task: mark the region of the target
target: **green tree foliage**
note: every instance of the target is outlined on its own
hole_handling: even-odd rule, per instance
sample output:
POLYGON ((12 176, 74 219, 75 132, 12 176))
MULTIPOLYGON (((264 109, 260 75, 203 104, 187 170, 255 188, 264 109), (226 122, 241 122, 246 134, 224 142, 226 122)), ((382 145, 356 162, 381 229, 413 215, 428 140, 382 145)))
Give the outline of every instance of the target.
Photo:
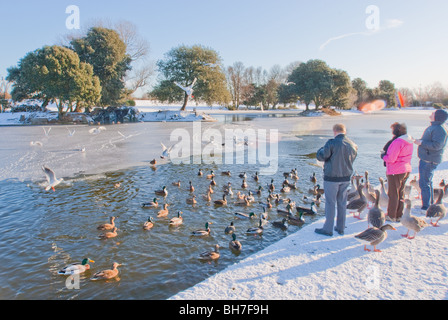
POLYGON ((157 62, 157 65, 162 78, 158 85, 149 94, 161 101, 173 102, 176 101, 183 101, 182 111, 186 109, 190 96, 175 84, 175 81, 184 87, 190 87, 196 78, 197 80, 193 88, 194 90, 193 96, 196 101, 204 101, 210 105, 216 102, 227 104, 230 100, 230 94, 227 88, 225 75, 220 68, 221 63, 221 59, 216 51, 199 45, 196 45, 191 47, 181 46, 172 49, 166 54, 164 59, 157 62))
POLYGON ((101 87, 98 77, 94 76, 92 66, 81 61, 76 53, 70 49, 58 46, 46 46, 41 49, 29 53, 19 61, 18 67, 13 67, 8 69, 8 80, 14 83, 12 94, 13 101, 21 101, 28 98, 35 98, 44 100, 43 108, 52 100, 58 103, 59 116, 63 115, 64 106, 72 107, 74 105, 78 107, 85 107, 94 105, 101 99, 101 87))
POLYGON ((278 89, 278 101, 286 106, 286 104, 296 103, 300 98, 296 92, 296 91, 293 85, 281 84, 278 89))
POLYGON ((307 111, 309 108, 309 104, 313 101, 317 109, 322 106, 328 106, 333 105, 337 107, 344 107, 346 102, 345 102, 350 91, 351 85, 350 80, 346 72, 330 68, 323 60, 309 60, 308 62, 300 64, 291 74, 288 78, 288 81, 295 83, 293 86, 297 95, 301 97, 302 101, 306 104, 307 111))
POLYGON ((93 27, 88 32, 86 36, 82 38, 72 40, 70 44, 75 52, 79 55, 81 61, 85 62, 93 66, 94 74, 99 78, 102 88, 101 106, 105 106, 121 104, 127 95, 124 79, 127 71, 131 69, 130 65, 132 61, 130 56, 126 53, 127 47, 117 32, 111 29, 97 27, 93 27))
POLYGON ((383 80, 379 82, 378 90, 377 95, 378 93, 378 98, 382 99, 386 101, 388 107, 395 107, 397 106, 396 93, 397 91, 394 84, 390 81, 386 80, 383 80))
POLYGON ((356 92, 357 98, 356 103, 358 104, 365 101, 367 96, 367 89, 368 89, 366 81, 360 78, 355 78, 352 82, 352 86, 353 88, 356 92))

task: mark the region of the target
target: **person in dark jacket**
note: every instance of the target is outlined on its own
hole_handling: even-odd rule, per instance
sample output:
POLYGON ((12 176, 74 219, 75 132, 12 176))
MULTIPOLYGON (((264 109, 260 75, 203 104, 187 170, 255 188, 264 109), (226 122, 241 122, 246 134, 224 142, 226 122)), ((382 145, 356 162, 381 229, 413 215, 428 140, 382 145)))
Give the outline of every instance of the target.
POLYGON ((446 145, 448 136, 446 127, 443 125, 448 118, 448 113, 443 110, 437 110, 430 115, 431 125, 426 129, 421 139, 417 139, 413 142, 418 145, 418 156, 420 160, 419 167, 419 184, 421 191, 422 205, 421 210, 426 211, 430 205, 434 203, 433 194, 433 188, 432 179, 436 168, 442 161, 443 152, 446 145))
POLYGON ((317 160, 324 162, 324 190, 326 202, 325 208, 326 220, 323 228, 314 230, 315 232, 321 234, 329 236, 333 236, 333 227, 335 222, 336 208, 337 206, 337 218, 335 230, 340 234, 344 234, 346 217, 347 195, 347 191, 354 171, 353 164, 357 156, 357 147, 355 143, 346 137, 346 127, 342 124, 337 124, 333 127, 334 139, 329 140, 317 153, 317 160))

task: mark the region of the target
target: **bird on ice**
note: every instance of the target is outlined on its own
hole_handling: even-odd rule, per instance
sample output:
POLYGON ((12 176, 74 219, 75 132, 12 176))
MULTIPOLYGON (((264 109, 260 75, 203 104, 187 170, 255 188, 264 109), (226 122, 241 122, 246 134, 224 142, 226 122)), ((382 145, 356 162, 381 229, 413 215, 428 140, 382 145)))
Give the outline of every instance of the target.
POLYGON ((106 128, 101 126, 102 127, 94 128, 90 129, 89 132, 91 134, 97 134, 101 133, 101 132, 106 130, 106 128))
POLYGON ((172 150, 175 145, 172 146, 168 148, 169 147, 166 147, 162 142, 161 144, 162 148, 162 152, 161 159, 165 159, 170 157, 170 154, 172 150))
POLYGON ((174 82, 176 85, 184 91, 186 92, 187 96, 192 96, 193 92, 194 92, 193 88, 195 85, 197 81, 197 78, 195 78, 193 82, 190 86, 186 87, 183 86, 176 82, 174 82))
POLYGON ((48 137, 52 128, 53 127, 49 127, 48 130, 44 127, 41 129, 43 129, 45 136, 47 136, 48 137))
POLYGON ((54 171, 44 166, 42 166, 42 169, 46 175, 46 178, 48 182, 48 185, 45 190, 48 191, 51 189, 54 191, 55 191, 55 186, 59 185, 63 180, 62 178, 58 180, 54 172, 54 171))

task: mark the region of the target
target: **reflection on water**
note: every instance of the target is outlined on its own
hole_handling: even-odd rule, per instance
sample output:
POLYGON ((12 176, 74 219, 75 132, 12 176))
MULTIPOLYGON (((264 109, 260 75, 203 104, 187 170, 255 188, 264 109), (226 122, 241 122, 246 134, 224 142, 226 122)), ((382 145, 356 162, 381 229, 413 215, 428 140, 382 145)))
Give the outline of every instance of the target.
MULTIPOLYGON (((56 192, 45 192, 40 183, 10 179, 0 181, 0 245, 0 299, 165 299, 203 280, 294 232, 300 231, 299 227, 291 226, 285 231, 267 225, 263 236, 249 236, 244 232, 250 227, 257 225, 257 221, 235 220, 234 213, 238 211, 246 213, 254 212, 259 215, 263 210, 257 202, 265 202, 268 193, 267 186, 273 177, 277 193, 284 179, 283 173, 297 167, 300 177, 296 190, 287 195, 299 205, 311 186, 309 178, 315 171, 319 182, 322 178, 322 170, 313 165, 315 152, 328 140, 328 129, 314 135, 300 135, 300 139, 281 141, 279 145, 279 170, 275 176, 262 176, 258 183, 251 178, 260 168, 256 165, 212 165, 168 164, 153 168, 147 165, 89 176, 79 174, 58 187, 56 192), (264 187, 261 198, 255 195, 255 204, 248 208, 235 205, 236 196, 228 197, 229 205, 218 208, 203 199, 210 182, 204 177, 197 177, 199 167, 207 174, 213 169, 216 174, 213 200, 222 199, 222 187, 230 181, 234 193, 251 191, 255 193, 259 186, 264 187), (70 263, 81 261, 85 257, 95 261, 91 270, 80 276, 80 290, 69 290, 65 285, 65 277, 57 274, 58 270, 70 263), (154 191, 167 186, 169 195, 160 199, 161 204, 168 203, 170 212, 167 218, 157 218, 158 210, 142 208, 141 204, 152 200, 155 196, 154 191), (97 225, 108 222, 110 216, 115 216, 119 234, 115 239, 99 240, 97 225), (113 262, 121 263, 119 281, 89 281, 96 271, 112 268, 113 262), (238 239, 243 245, 243 251, 237 256, 227 248, 231 237, 224 234, 224 229, 234 220, 238 239), (203 251, 213 249, 215 244, 221 245, 221 256, 218 261, 209 263, 198 260, 198 255, 203 251), (191 231, 205 227, 205 222, 212 222, 210 236, 202 238, 190 237, 191 231), (176 216, 178 209, 183 212, 184 224, 174 228, 169 228, 169 219, 176 216), (188 188, 189 180, 194 185, 198 203, 194 206, 185 204, 190 195, 188 188), (245 190, 241 188, 242 180, 237 174, 247 171, 249 188, 245 190), (155 220, 155 227, 149 231, 142 230, 143 223, 150 217, 155 220), (221 172, 231 170, 232 176, 221 176, 221 172), (181 180, 181 187, 176 187, 171 184, 181 180)), ((385 170, 378 153, 390 136, 389 127, 392 119, 361 125, 357 119, 347 119, 352 139, 361 147, 355 167, 359 173, 369 170, 372 183, 376 183, 385 170)), ((280 220, 275 207, 268 212, 270 221, 280 220)), ((323 210, 321 206, 317 217, 305 216, 308 225, 322 216, 323 210)), ((408 129, 418 133, 424 129, 423 125, 414 127, 408 118, 408 129)), ((286 132, 288 127, 284 125, 297 119, 282 119, 279 127, 286 132)), ((291 137, 297 137, 298 133, 290 131, 291 137)))

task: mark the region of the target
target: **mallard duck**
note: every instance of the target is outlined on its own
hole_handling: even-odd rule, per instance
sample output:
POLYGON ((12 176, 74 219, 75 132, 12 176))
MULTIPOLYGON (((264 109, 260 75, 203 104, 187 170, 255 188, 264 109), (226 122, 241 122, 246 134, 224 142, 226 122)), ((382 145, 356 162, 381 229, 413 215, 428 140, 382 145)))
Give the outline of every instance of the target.
POLYGON ((303 218, 303 213, 299 213, 299 216, 290 215, 287 217, 288 221, 289 224, 299 226, 303 226, 301 225, 305 224, 305 220, 303 218))
POLYGON ((234 223, 233 221, 229 223, 231 224, 225 228, 225 234, 231 234, 235 232, 236 230, 235 225, 234 227, 234 223))
POLYGON ((225 171, 220 173, 222 174, 220 175, 227 176, 231 176, 231 172, 229 171, 225 171))
POLYGON ((253 202, 255 201, 255 197, 253 195, 252 191, 249 191, 247 196, 246 197, 249 202, 253 202))
POLYGON ((115 226, 111 231, 103 233, 98 236, 99 239, 108 239, 113 238, 117 236, 117 229, 115 226))
POLYGON ((248 196, 244 196, 243 200, 238 200, 236 203, 235 201, 235 205, 240 206, 245 206, 247 207, 251 205, 251 201, 250 203, 248 196))
POLYGON ((275 201, 274 201, 276 205, 278 205, 283 203, 287 200, 281 198, 281 195, 280 194, 276 194, 275 197, 275 201))
POLYGON ((239 174, 239 178, 241 178, 246 179, 247 177, 247 176, 246 172, 242 172, 244 173, 239 174))
POLYGON ((371 225, 374 227, 379 228, 384 225, 384 224, 386 220, 386 216, 384 212, 379 206, 380 192, 379 190, 375 190, 375 203, 373 207, 369 210, 368 214, 368 218, 367 218, 369 226, 371 225))
POLYGON ((246 179, 243 179, 243 181, 241 187, 241 188, 246 189, 248 188, 248 183, 247 185, 246 179))
POLYGON ((208 178, 209 180, 214 178, 215 176, 214 172, 215 171, 211 170, 211 173, 206 176, 207 180, 208 178))
POLYGON ((186 199, 186 203, 189 204, 197 204, 196 195, 192 195, 192 197, 186 199))
POLYGON ((154 160, 150 161, 150 164, 154 166, 155 165, 157 164, 157 160, 156 159, 152 159, 154 160))
POLYGON ((85 272, 91 268, 89 264, 89 262, 93 263, 96 262, 88 258, 86 258, 80 263, 74 263, 67 266, 58 271, 58 274, 64 275, 68 275, 81 274, 85 272))
POLYGON ((237 217, 235 218, 242 219, 252 219, 256 218, 256 214, 253 212, 252 212, 248 214, 240 212, 236 212, 234 215, 237 217))
POLYGON ((410 199, 407 199, 403 202, 405 202, 405 207, 403 215, 400 221, 402 225, 406 228, 407 228, 407 233, 402 235, 404 237, 410 239, 414 239, 418 232, 419 232, 424 228, 428 226, 428 225, 424 219, 411 215, 411 210, 412 204, 410 199), (410 236, 409 235, 410 230, 414 231, 414 235, 412 237, 410 236))
POLYGON ((210 190, 209 192, 208 190, 206 195, 203 195, 204 200, 208 202, 211 202, 212 200, 210 190))
POLYGON ((257 171, 253 177, 254 180, 258 182, 259 180, 259 175, 257 171))
POLYGON ((268 218, 268 214, 264 205, 263 207, 262 205, 263 211, 260 215, 261 218, 265 220, 269 219, 268 218))
POLYGON ((224 192, 227 196, 228 195, 232 196, 233 195, 232 186, 231 188, 231 184, 230 181, 226 187, 224 187, 224 192))
POLYGON ((167 192, 166 186, 163 186, 162 190, 156 190, 155 193, 157 195, 165 197, 168 195, 168 190, 167 192))
POLYGON ((293 216, 292 207, 288 204, 286 208, 286 210, 281 209, 277 209, 277 213, 280 215, 285 216, 287 217, 291 215, 292 217, 292 214, 293 216))
POLYGON ((194 186, 193 186, 191 181, 189 181, 189 190, 191 193, 195 191, 195 190, 194 186))
POLYGON ((202 169, 199 169, 197 176, 198 175, 199 176, 203 176, 203 172, 202 169))
POLYGON ((114 262, 111 270, 105 270, 95 273, 91 280, 95 281, 98 280, 107 280, 112 279, 118 276, 119 273, 118 268, 118 267, 122 265, 115 262, 114 262))
POLYGON ((263 226, 263 222, 261 218, 258 227, 252 227, 247 229, 246 233, 249 234, 258 235, 262 234, 264 230, 263 226))
POLYGON ((291 173, 289 172, 284 172, 283 175, 286 180, 288 177, 290 177, 291 173))
POLYGON ((299 181, 299 177, 296 171, 292 171, 291 173, 291 177, 292 179, 297 181, 298 179, 299 181))
POLYGON ((168 208, 169 204, 165 203, 162 210, 159 211, 157 216, 158 218, 162 217, 166 217, 169 213, 169 212, 168 208))
POLYGON ((263 190, 262 186, 259 186, 256 193, 257 193, 258 196, 261 196, 262 194, 262 190, 263 190))
POLYGON ((266 201, 266 208, 271 209, 272 207, 272 205, 270 201, 270 200, 269 196, 266 201))
POLYGON ((215 180, 214 181, 214 177, 211 178, 210 186, 216 186, 217 184, 215 180))
POLYGON ((287 224, 287 219, 285 218, 283 218, 282 221, 276 221, 272 222, 272 225, 277 228, 279 228, 284 231, 286 231, 288 227, 287 224))
POLYGON ((220 200, 213 201, 215 202, 213 203, 217 206, 226 206, 227 204, 226 194, 224 194, 222 199, 220 200))
POLYGON ((215 245, 215 249, 212 251, 207 251, 203 252, 199 255, 199 259, 204 260, 214 260, 219 259, 220 255, 219 250, 219 245, 215 245))
POLYGON ((154 226, 154 221, 150 216, 147 221, 143 224, 143 229, 145 230, 149 230, 153 228, 154 226))
POLYGON ((310 177, 310 181, 314 184, 318 183, 317 182, 316 173, 312 173, 314 174, 310 177))
POLYGON ((354 210, 359 214, 355 215, 354 211, 353 213, 353 217, 360 220, 361 218, 360 216, 363 211, 367 208, 367 200, 363 192, 364 185, 360 184, 358 187, 359 198, 353 200, 347 204, 347 209, 352 210, 354 210))
POLYGON ((172 226, 177 226, 182 224, 183 222, 182 212, 180 211, 178 211, 177 217, 174 217, 170 220, 169 225, 172 226))
POLYGON ((236 252, 240 252, 242 250, 242 246, 241 243, 237 240, 236 239, 236 234, 233 233, 232 235, 232 239, 229 243, 229 247, 232 251, 236 252))
POLYGON ((111 217, 110 218, 110 223, 102 224, 97 227, 97 230, 104 230, 102 231, 108 230, 112 230, 115 226, 115 222, 114 222, 116 218, 113 216, 111 217))
MULTIPOLYGON (((387 230, 396 230, 394 227, 389 224, 385 225, 384 224, 381 228, 371 227, 359 234, 355 235, 355 238, 363 242, 367 242, 374 247, 374 252, 381 252, 381 250, 376 249, 376 246, 384 241, 387 237, 387 230)), ((364 245, 364 250, 369 252, 372 250, 367 249, 367 245, 364 245)))
POLYGON ((271 179, 271 183, 269 185, 269 189, 271 192, 275 191, 274 179, 271 179))
POLYGON ((198 237, 202 236, 206 236, 210 235, 211 230, 209 226, 212 223, 207 222, 205 225, 205 229, 201 229, 193 231, 191 234, 193 236, 198 236, 198 237))
POLYGON ((311 202, 311 204, 310 208, 300 207, 302 206, 296 206, 296 211, 299 213, 313 215, 317 214, 317 211, 316 206, 314 202, 311 202))
POLYGON ((143 203, 141 207, 158 208, 159 205, 158 200, 157 198, 154 198, 152 202, 147 203, 143 203))
POLYGON ((386 208, 388 207, 389 199, 385 186, 385 182, 383 178, 380 177, 379 179, 380 183, 380 191, 379 206, 382 208, 386 208))
POLYGON ((288 183, 285 184, 285 182, 282 187, 281 192, 285 193, 289 193, 291 190, 291 189, 288 185, 288 183))
POLYGON ((211 195, 212 193, 213 195, 214 191, 211 185, 209 185, 208 187, 208 191, 211 195))
POLYGON ((436 203, 432 204, 427 210, 426 215, 426 217, 431 219, 431 225, 435 227, 439 227, 438 223, 441 219, 445 217, 447 212, 447 208, 445 206, 442 201, 444 194, 443 189, 439 194, 438 198, 436 203), (432 221, 433 218, 438 218, 436 222, 434 224, 432 221))
POLYGON ((180 180, 176 182, 171 183, 173 184, 172 185, 177 187, 181 187, 181 181, 180 180))

